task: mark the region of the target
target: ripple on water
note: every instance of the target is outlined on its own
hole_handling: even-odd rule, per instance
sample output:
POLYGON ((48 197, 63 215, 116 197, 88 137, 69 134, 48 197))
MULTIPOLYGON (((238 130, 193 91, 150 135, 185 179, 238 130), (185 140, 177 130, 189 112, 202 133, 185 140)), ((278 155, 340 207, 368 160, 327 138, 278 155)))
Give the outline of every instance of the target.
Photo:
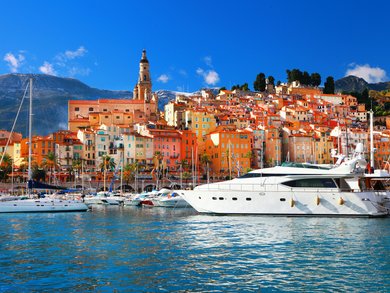
POLYGON ((341 291, 390 292, 389 277, 390 219, 286 218, 282 217, 220 216, 198 215, 191 209, 174 210, 107 207, 88 213, 20 215, 0 215, 3 227, 0 231, 0 263, 1 271, 8 273, 0 275, 0 292, 47 291, 54 290, 72 292, 104 291, 137 292, 257 292, 261 289, 266 292, 290 291, 325 292, 341 291))

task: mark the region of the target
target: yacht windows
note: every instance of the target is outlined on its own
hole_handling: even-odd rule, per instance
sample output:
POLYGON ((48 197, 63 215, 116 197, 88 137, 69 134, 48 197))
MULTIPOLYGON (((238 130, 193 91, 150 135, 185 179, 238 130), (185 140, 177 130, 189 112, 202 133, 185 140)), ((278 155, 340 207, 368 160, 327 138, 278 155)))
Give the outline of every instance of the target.
POLYGON ((293 180, 291 181, 285 182, 282 184, 292 187, 298 187, 319 188, 337 188, 336 184, 332 178, 308 178, 306 179, 293 180))
POLYGON ((251 201, 251 198, 246 198, 247 201, 251 201))
POLYGON ((238 199, 235 197, 233 197, 232 200, 235 201, 238 199))

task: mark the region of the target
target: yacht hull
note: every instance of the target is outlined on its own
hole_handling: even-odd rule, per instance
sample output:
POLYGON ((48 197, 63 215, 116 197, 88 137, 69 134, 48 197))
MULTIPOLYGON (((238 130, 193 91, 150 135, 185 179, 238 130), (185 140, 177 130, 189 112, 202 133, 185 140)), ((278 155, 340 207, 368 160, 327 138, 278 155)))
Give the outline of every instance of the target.
POLYGON ((88 210, 88 206, 82 202, 65 200, 57 200, 49 199, 51 200, 41 199, 36 200, 32 199, 28 199, 26 200, 16 200, 6 201, 0 202, 0 213, 44 213, 51 212, 49 213, 58 212, 84 212, 88 210))
POLYGON ((178 193, 194 208, 201 213, 224 214, 248 214, 269 215, 292 216, 352 216, 375 217, 386 216, 388 212, 382 203, 382 196, 373 192, 338 192, 334 191, 327 192, 323 191, 269 192, 257 192, 226 190, 210 190, 206 192, 205 190, 183 190, 178 193))

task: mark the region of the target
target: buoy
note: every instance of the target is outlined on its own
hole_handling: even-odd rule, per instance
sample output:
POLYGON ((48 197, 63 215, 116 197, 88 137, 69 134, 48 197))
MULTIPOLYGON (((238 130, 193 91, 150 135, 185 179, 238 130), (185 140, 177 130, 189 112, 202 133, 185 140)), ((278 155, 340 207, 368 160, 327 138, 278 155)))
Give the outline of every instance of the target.
POLYGON ((290 199, 290 206, 293 207, 294 207, 295 203, 296 202, 292 199, 290 199))
POLYGON ((341 196, 338 201, 339 205, 343 205, 344 204, 344 200, 341 196))
POLYGON ((316 205, 319 205, 320 203, 320 199, 318 195, 316 197, 316 205))

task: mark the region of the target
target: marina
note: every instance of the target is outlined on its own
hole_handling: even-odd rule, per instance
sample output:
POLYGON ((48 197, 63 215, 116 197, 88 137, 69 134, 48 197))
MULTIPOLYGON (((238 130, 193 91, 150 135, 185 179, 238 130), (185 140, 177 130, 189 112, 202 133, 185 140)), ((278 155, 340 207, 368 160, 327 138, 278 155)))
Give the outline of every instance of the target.
POLYGON ((0 258, 0 269, 4 273, 0 275, 0 292, 60 291, 65 292, 273 292, 390 292, 389 270, 389 253, 390 223, 389 218, 368 219, 357 218, 232 216, 215 216, 198 214, 192 209, 143 208, 127 206, 96 206, 92 212, 83 213, 1 214, 0 244, 2 251, 0 258))

